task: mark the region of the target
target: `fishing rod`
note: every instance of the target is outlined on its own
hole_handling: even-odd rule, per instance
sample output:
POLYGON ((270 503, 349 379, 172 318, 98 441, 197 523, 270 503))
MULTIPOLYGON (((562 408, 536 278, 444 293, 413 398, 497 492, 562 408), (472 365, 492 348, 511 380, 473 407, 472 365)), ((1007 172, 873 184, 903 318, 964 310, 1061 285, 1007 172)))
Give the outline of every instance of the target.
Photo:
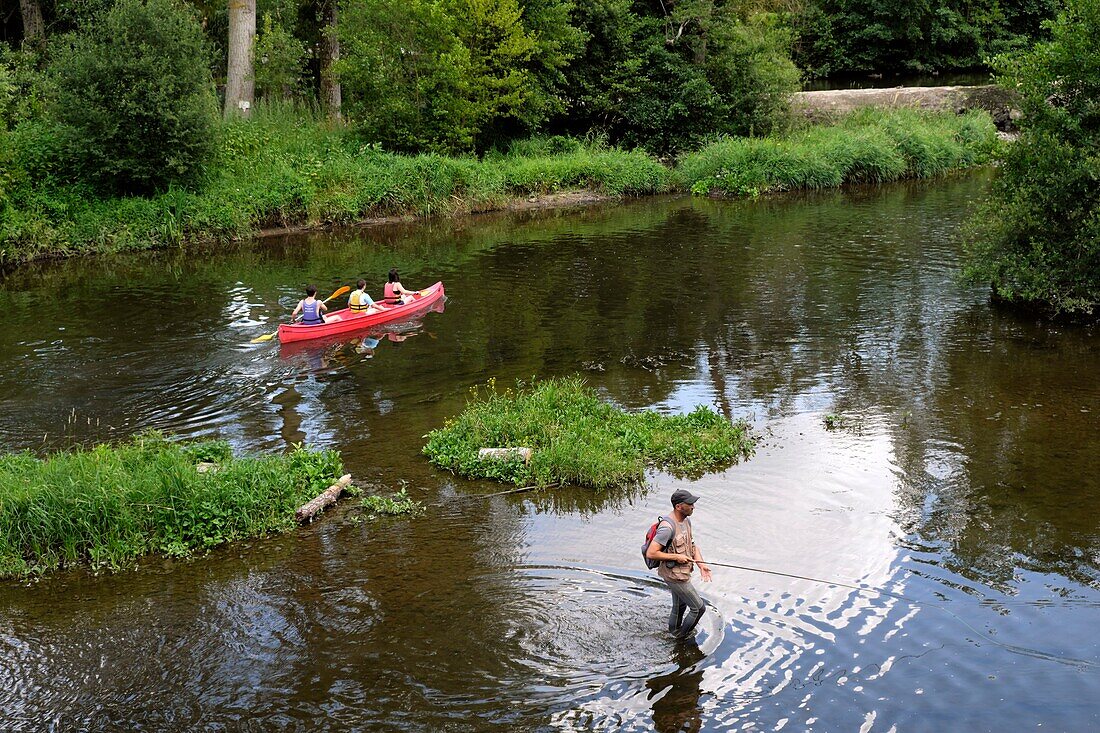
MULTIPOLYGON (((914 605, 927 607, 939 610, 949 615, 965 626, 978 636, 995 645, 1010 651, 1032 657, 1085 668, 1100 668, 1100 662, 1070 657, 1042 651, 1037 649, 1010 644, 998 640, 980 631, 960 616, 943 606, 935 603, 918 600, 904 595, 872 587, 813 577, 736 564, 714 562, 703 560, 703 564, 715 566, 814 582, 851 589, 861 592, 869 592, 898 599, 914 605)), ((700 562, 692 560, 696 565, 700 562)))

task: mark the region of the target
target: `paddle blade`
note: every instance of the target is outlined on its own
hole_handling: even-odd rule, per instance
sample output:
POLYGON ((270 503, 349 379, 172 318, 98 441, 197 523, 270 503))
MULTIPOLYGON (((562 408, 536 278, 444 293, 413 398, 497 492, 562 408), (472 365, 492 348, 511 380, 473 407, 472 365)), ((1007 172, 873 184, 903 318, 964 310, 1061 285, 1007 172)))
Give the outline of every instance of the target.
POLYGON ((327 298, 322 302, 328 302, 328 301, 345 294, 351 290, 350 286, 343 286, 334 292, 327 298))
POLYGON ((272 332, 274 333, 265 334, 255 338, 250 341, 252 344, 264 342, 271 340, 278 332, 272 332))

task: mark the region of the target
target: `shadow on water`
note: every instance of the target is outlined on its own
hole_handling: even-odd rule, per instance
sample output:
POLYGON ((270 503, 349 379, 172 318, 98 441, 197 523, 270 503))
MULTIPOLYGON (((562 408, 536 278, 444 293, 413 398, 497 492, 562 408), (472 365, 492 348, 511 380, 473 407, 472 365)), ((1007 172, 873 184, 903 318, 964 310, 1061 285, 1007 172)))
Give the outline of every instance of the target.
POLYGON ((371 520, 349 503, 301 531, 224 548, 190 562, 147 561, 119 574, 66 573, 30 584, 0 584, 0 708, 7 729, 462 730, 693 730, 1088 729, 1100 723, 1094 672, 1050 657, 1100 658, 1093 627, 1100 596, 1100 443, 1096 329, 1049 326, 990 309, 986 289, 960 284, 956 231, 988 184, 981 176, 748 201, 661 198, 585 209, 302 235, 194 254, 174 252, 53 263, 10 272, 0 287, 0 440, 6 448, 40 450, 118 438, 149 427, 189 437, 223 437, 240 450, 276 451, 300 441, 339 449, 356 480, 382 492, 404 487, 427 507, 419 517, 371 520), (501 485, 460 480, 430 467, 420 453, 425 434, 462 409, 471 385, 579 373, 607 399, 625 408, 680 412, 702 403, 753 423, 762 440, 753 460, 693 479, 653 472, 644 486, 600 493, 571 489, 494 497, 501 485), (641 535, 681 486, 702 496, 695 519, 697 539, 708 559, 885 589, 921 604, 800 580, 716 568, 696 646, 677 645, 663 632, 669 592, 640 562, 641 535), (308 282, 323 290, 365 278, 376 291, 393 265, 410 287, 445 281, 447 309, 386 330, 298 348, 247 344, 287 315, 308 282))

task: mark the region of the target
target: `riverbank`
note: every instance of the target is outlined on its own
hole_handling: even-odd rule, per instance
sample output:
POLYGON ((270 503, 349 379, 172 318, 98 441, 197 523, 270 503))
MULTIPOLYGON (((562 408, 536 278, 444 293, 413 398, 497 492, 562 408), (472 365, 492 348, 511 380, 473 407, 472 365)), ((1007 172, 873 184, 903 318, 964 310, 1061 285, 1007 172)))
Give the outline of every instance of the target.
POLYGON ((741 195, 933 175, 986 162, 995 144, 995 130, 988 116, 978 112, 958 116, 951 113, 863 110, 826 125, 803 127, 781 138, 723 138, 669 166, 641 151, 624 151, 595 142, 556 137, 516 142, 507 152, 494 152, 479 159, 388 153, 357 139, 346 130, 283 108, 262 110, 250 121, 231 122, 224 127, 217 160, 199 192, 174 189, 152 197, 100 198, 83 186, 53 183, 27 159, 18 164, 25 173, 8 190, 0 230, 0 266, 50 257, 160 248, 249 237, 266 230, 304 229, 407 217, 450 217, 511 208, 534 208, 562 203, 556 196, 569 191, 563 202, 685 191, 741 195))
POLYGON ((704 406, 682 415, 662 415, 652 411, 629 413, 600 400, 596 392, 579 378, 544 380, 498 391, 494 380, 472 394, 463 413, 447 421, 443 427, 432 431, 423 450, 433 464, 468 478, 492 479, 521 486, 569 485, 602 489, 632 486, 644 481, 646 467, 659 468, 679 475, 696 476, 704 472, 725 468, 752 455, 756 443, 745 421, 732 422, 704 406), (504 459, 484 458, 480 453, 481 448, 505 449, 504 459), (519 452, 529 448, 525 458, 519 452))
MULTIPOLYGON (((0 578, 26 576, 78 565, 116 569, 152 552, 170 557, 185 557, 234 540, 286 530, 296 525, 294 511, 333 482, 341 472, 341 459, 335 451, 313 451, 300 447, 285 455, 235 459, 227 443, 219 441, 190 444, 173 443, 155 434, 146 434, 120 445, 57 453, 43 460, 28 454, 0 455, 0 578)), ((374 512, 392 508, 386 501, 376 501, 368 507, 374 512)))

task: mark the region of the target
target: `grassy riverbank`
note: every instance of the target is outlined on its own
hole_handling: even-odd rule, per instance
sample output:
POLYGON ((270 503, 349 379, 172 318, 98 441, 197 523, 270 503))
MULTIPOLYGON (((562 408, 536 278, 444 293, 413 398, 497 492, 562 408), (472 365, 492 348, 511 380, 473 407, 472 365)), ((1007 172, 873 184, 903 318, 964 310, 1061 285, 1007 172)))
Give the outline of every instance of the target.
POLYGON ((663 415, 650 411, 631 414, 599 400, 597 393, 578 378, 546 380, 500 392, 492 382, 484 389, 474 390, 464 412, 429 434, 424 452, 434 464, 468 478, 484 478, 522 485, 570 484, 602 489, 642 482, 648 465, 678 474, 691 475, 726 467, 753 454, 755 441, 744 422, 733 423, 703 406, 686 415, 663 415), (535 450, 529 463, 519 461, 478 460, 478 450, 483 447, 528 447, 535 450))
POLYGON ((19 576, 83 564, 115 568, 151 552, 176 557, 203 551, 226 542, 295 527, 294 511, 333 482, 342 471, 338 453, 298 448, 285 455, 234 459, 227 443, 213 442, 184 445, 150 434, 120 445, 58 453, 43 460, 28 454, 0 455, 0 577, 19 576), (214 461, 217 470, 200 473, 196 468, 199 461, 214 461))
POLYGON ((712 143, 671 168, 641 151, 625 151, 596 143, 557 137, 523 141, 481 158, 391 154, 366 144, 343 128, 334 128, 300 110, 262 107, 251 121, 227 122, 221 129, 218 155, 197 191, 175 189, 150 197, 101 198, 86 186, 63 183, 63 171, 43 170, 41 148, 49 145, 48 131, 26 132, 15 144, 14 174, 0 197, 0 264, 14 264, 44 257, 177 246, 193 242, 247 237, 269 226, 312 226, 396 215, 451 216, 504 208, 520 199, 566 190, 588 190, 611 196, 635 196, 681 190, 739 195, 930 175, 986 162, 996 136, 988 115, 903 112, 860 112, 833 125, 803 129, 783 138, 728 138, 712 143))
POLYGON ((831 125, 807 127, 783 138, 725 138, 683 158, 678 171, 682 183, 696 194, 718 193, 737 196, 749 196, 790 190, 831 188, 850 183, 881 183, 910 178, 927 178, 989 162, 997 144, 996 130, 987 112, 971 112, 964 115, 898 110, 865 109, 853 113, 831 125))

